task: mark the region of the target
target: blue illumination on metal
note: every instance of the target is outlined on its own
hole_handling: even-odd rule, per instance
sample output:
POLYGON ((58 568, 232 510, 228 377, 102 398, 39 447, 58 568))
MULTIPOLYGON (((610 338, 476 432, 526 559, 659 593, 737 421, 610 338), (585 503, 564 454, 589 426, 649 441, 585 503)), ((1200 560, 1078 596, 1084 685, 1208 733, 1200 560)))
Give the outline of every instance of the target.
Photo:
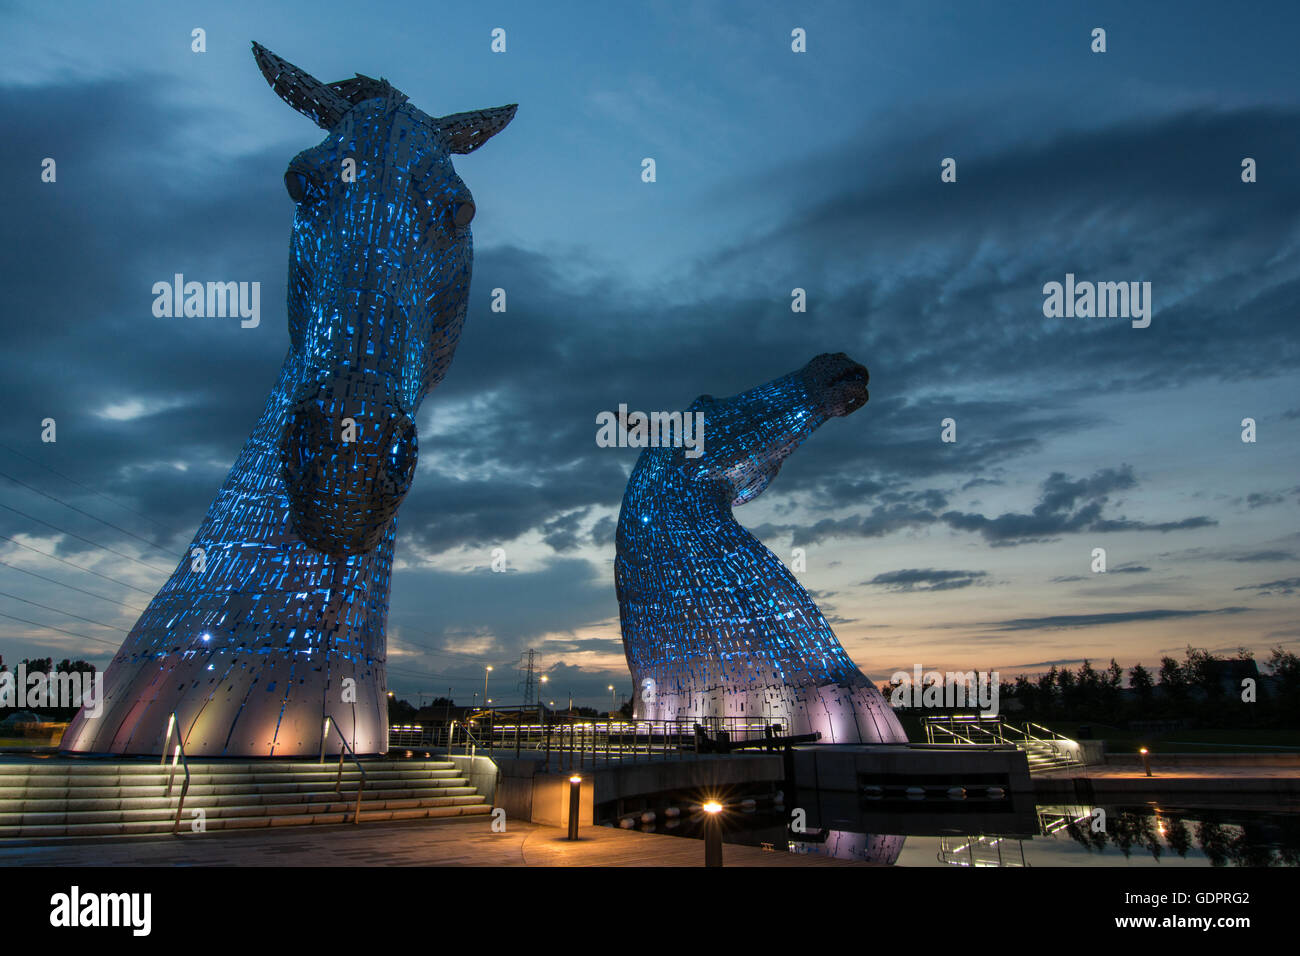
POLYGON ((849 658, 816 605, 784 564, 734 520, 732 508, 757 498, 774 478, 784 459, 830 417, 848 415, 867 402, 867 369, 841 354, 817 356, 804 368, 731 398, 699 397, 687 411, 704 413, 704 454, 688 459, 685 448, 648 447, 640 455, 626 489, 618 524, 615 574, 625 651, 637 690, 635 716, 650 719, 692 719, 705 723, 709 717, 785 718, 790 733, 821 732, 824 740, 838 742, 904 742, 907 736, 886 700, 849 658))
POLYGON ((254 43, 257 65, 278 95, 328 132, 322 143, 295 156, 285 174, 285 186, 297 206, 290 247, 288 309, 290 348, 267 404, 181 563, 141 616, 106 672, 103 716, 77 715, 61 743, 65 751, 159 754, 173 710, 189 756, 314 754, 319 752, 326 714, 360 754, 387 750, 385 631, 397 509, 413 480, 418 452, 414 418, 426 394, 446 375, 464 322, 472 259, 473 198, 453 168, 451 155, 471 152, 511 121, 515 105, 436 118, 423 113, 387 82, 362 76, 326 85, 254 43))

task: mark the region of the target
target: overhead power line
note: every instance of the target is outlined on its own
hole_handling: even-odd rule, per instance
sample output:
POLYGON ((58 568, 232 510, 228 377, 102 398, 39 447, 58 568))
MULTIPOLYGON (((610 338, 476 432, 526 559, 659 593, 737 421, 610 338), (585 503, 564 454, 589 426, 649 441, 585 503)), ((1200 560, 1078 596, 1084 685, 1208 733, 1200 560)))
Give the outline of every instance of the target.
POLYGON ((138 540, 157 551, 172 557, 180 557, 180 553, 170 551, 143 537, 67 502, 57 496, 41 490, 30 485, 1 471, 0 476, 34 493, 60 504, 73 511, 138 540))
POLYGON ((59 532, 111 553, 162 574, 171 573, 165 569, 159 568, 110 547, 91 540, 80 535, 57 526, 51 523, 35 517, 10 506, 0 503, 0 507, 59 532))
POLYGON ((50 583, 118 605, 134 611, 144 612, 145 608, 127 604, 54 579, 23 568, 0 561, 0 565, 50 583))
POLYGON ((109 641, 84 635, 78 633, 67 631, 52 625, 48 625, 0 612, 0 617, 41 628, 58 631, 64 634, 80 639, 108 645, 117 648, 119 645, 115 642, 109 641))
POLYGON ((18 546, 34 553, 60 562, 69 566, 147 595, 154 595, 153 591, 147 590, 69 561, 56 555, 50 554, 25 544, 7 535, 0 535, 0 539, 7 540, 18 546))
POLYGON ((144 519, 165 532, 170 532, 165 526, 151 517, 127 505, 96 489, 68 476, 46 464, 0 442, 0 447, 44 469, 76 486, 144 519))
POLYGON ((40 608, 69 616, 85 622, 110 629, 118 630, 124 633, 130 633, 124 629, 117 626, 104 623, 93 619, 85 618, 64 610, 46 605, 0 591, 0 597, 5 597, 40 608))

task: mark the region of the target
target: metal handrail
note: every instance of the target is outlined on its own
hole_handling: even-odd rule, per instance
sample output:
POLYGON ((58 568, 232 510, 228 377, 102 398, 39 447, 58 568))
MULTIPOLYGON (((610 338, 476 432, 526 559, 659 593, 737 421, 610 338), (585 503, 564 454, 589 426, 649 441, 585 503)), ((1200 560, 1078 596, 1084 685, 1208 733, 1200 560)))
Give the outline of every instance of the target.
MULTIPOLYGON (((466 755, 476 755, 477 748, 483 747, 491 749, 490 744, 485 744, 470 728, 468 722, 452 721, 451 727, 459 726, 465 739, 466 755), (472 753, 471 747, 475 748, 472 753)), ((451 751, 451 743, 449 737, 448 752, 450 756, 451 751)))
POLYGON ((928 742, 933 744, 936 732, 946 734, 954 740, 968 744, 976 744, 972 734, 977 731, 992 736, 1001 743, 1013 745, 1027 750, 1030 743, 1046 745, 1055 756, 1065 760, 1066 766, 1083 765, 1083 761, 1069 749, 1059 746, 1064 743, 1073 744, 1073 740, 1040 724, 1026 721, 1023 726, 1007 722, 1001 716, 986 718, 981 715, 962 716, 954 715, 923 717, 928 742), (985 724, 990 724, 998 729, 996 734, 985 724), (1031 728, 1035 728, 1045 736, 1034 733, 1031 728))
POLYGON ((341 786, 344 756, 345 752, 350 755, 360 774, 353 823, 357 825, 360 821, 362 799, 367 779, 365 770, 351 746, 330 716, 326 716, 322 736, 319 762, 323 764, 327 739, 331 728, 337 733, 342 745, 339 754, 338 772, 336 778, 335 792, 342 796, 341 786))
MULTIPOLYGON (((173 825, 173 835, 178 832, 185 800, 191 781, 191 775, 186 754, 183 748, 183 735, 177 732, 177 743, 168 779, 168 784, 165 797, 169 798, 172 792, 177 763, 179 759, 184 771, 184 779, 178 802, 176 814, 173 825)), ((167 748, 170 743, 173 730, 179 722, 174 710, 170 715, 167 733, 163 745, 161 762, 165 765, 167 748)))

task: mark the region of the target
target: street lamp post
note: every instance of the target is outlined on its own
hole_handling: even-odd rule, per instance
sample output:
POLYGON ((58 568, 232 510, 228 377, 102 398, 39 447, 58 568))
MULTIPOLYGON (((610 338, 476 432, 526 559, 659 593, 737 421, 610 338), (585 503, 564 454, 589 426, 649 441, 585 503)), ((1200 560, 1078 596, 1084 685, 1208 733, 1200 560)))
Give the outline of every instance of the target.
POLYGON ((487 665, 485 669, 484 689, 483 696, 486 703, 487 700, 488 676, 493 669, 493 665, 487 665))
POLYGON ((702 806, 705 815, 705 867, 721 867, 723 863, 720 821, 719 817, 723 807, 716 801, 710 800, 702 806))
POLYGON ((615 685, 609 685, 608 688, 611 694, 611 716, 616 709, 615 694, 615 685))
POLYGON ((568 818, 568 839, 572 841, 578 839, 579 820, 581 800, 581 785, 582 779, 580 775, 575 774, 570 777, 569 809, 568 818))

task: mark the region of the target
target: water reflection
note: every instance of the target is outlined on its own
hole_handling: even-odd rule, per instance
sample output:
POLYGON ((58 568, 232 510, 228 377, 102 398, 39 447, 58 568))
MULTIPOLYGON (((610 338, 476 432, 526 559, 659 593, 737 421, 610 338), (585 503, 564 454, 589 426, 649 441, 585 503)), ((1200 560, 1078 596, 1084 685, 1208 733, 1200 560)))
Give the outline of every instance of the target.
POLYGON ((1127 860, 1144 854, 1158 863, 1167 852, 1185 860, 1199 853, 1211 866, 1300 866, 1300 814, 1293 813, 1213 808, 1169 808, 1147 807, 1116 807, 1106 814, 1104 828, 1093 824, 1092 813, 1071 815, 1059 830, 1089 852, 1104 856, 1109 851, 1116 851, 1127 860))
MULTIPOLYGON (((1300 866, 1300 813, 1277 810, 1213 807, 1043 805, 1030 808, 1029 823, 1022 812, 999 818, 993 833, 987 813, 965 817, 859 812, 851 821, 837 813, 832 826, 820 826, 812 820, 802 833, 792 832, 785 811, 732 814, 723 837, 729 843, 763 847, 774 851, 818 855, 875 863, 914 866, 1018 867, 1029 866, 1300 866)), ((642 827, 691 837, 700 833, 688 814, 683 820, 642 827)))

